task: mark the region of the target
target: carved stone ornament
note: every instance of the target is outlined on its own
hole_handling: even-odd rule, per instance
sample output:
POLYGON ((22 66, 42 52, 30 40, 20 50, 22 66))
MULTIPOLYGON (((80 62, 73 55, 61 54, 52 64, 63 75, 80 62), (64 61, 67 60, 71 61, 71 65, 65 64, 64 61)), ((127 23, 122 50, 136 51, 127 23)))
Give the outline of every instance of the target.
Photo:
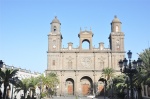
POLYGON ((92 61, 90 57, 83 57, 81 60, 81 65, 85 68, 90 68, 90 67, 92 63, 92 61))

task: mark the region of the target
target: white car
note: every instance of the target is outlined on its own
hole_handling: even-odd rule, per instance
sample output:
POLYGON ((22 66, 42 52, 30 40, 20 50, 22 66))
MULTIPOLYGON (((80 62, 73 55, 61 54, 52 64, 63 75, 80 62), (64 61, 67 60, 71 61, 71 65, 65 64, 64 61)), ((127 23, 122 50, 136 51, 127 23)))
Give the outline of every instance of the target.
POLYGON ((89 95, 91 96, 87 96, 87 97, 92 99, 96 97, 93 95, 89 95))

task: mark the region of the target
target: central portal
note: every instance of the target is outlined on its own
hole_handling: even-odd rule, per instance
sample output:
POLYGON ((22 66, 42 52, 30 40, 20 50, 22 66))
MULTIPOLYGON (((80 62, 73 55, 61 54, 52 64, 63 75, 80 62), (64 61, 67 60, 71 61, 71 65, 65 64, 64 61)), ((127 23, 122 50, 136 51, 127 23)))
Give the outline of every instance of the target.
POLYGON ((70 78, 69 77, 66 81, 66 83, 68 91, 68 95, 74 95, 74 80, 70 78))
POLYGON ((93 94, 93 83, 91 78, 87 76, 85 76, 80 79, 81 83, 82 93, 83 96, 87 96, 88 95, 93 94))

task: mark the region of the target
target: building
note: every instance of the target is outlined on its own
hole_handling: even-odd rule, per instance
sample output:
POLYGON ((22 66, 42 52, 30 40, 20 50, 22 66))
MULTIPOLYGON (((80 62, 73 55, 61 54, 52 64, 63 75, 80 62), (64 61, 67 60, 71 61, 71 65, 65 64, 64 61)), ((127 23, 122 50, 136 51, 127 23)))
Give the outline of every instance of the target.
MULTIPOLYGON (((41 75, 41 73, 36 72, 32 72, 29 70, 24 69, 12 66, 11 66, 4 64, 3 65, 1 69, 3 70, 8 69, 13 69, 13 70, 17 69, 18 71, 16 75, 14 75, 14 77, 18 77, 18 79, 22 80, 22 79, 34 77, 37 77, 41 75)), ((15 85, 14 87, 11 83, 9 88, 8 86, 7 95, 8 93, 10 98, 17 96, 15 97, 18 99, 20 99, 21 95, 23 95, 24 94, 22 89, 21 91, 17 93, 16 91, 15 93, 15 85)), ((36 93, 39 94, 40 94, 40 92, 39 88, 36 88, 36 93)), ((2 92, 3 94, 4 85, 3 87, 3 83, 0 89, 2 92)))
POLYGON ((115 16, 111 23, 111 32, 108 39, 110 44, 109 48, 105 48, 103 42, 100 42, 98 48, 93 47, 92 43, 93 35, 92 31, 90 29, 89 31, 85 30, 84 31, 80 30, 78 35, 79 39, 79 47, 74 48, 72 42, 69 42, 67 48, 62 48, 62 41, 63 37, 60 30, 61 26, 61 24, 59 20, 55 17, 50 24, 51 26, 51 30, 49 34, 48 35, 48 43, 47 60, 47 64, 48 62, 46 73, 53 72, 57 73, 60 83, 57 87, 57 95, 86 95, 95 93, 94 92, 94 86, 97 85, 95 89, 96 89, 96 93, 97 92, 101 91, 104 85, 100 80, 101 75, 102 77, 102 69, 107 67, 112 68, 116 70, 116 72, 120 72, 119 63, 118 65, 119 60, 124 58, 125 56, 124 43, 124 34, 121 30, 121 24, 122 24, 116 16, 115 16), (89 43, 89 49, 83 49, 82 45, 84 41, 89 43))

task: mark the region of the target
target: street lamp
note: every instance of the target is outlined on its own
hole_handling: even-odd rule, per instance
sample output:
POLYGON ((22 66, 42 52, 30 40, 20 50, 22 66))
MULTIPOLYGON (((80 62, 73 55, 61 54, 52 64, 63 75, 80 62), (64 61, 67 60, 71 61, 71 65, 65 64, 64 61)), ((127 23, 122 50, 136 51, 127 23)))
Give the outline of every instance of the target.
POLYGON ((42 88, 42 80, 40 78, 40 99, 42 98, 41 90, 42 88))
POLYGON ((128 76, 130 80, 130 85, 131 95, 131 99, 134 99, 133 94, 133 84, 132 79, 134 74, 135 74, 141 70, 140 65, 141 67, 142 61, 139 57, 137 61, 134 60, 131 64, 132 52, 130 52, 130 49, 128 53, 127 53, 129 61, 129 63, 128 65, 128 61, 125 57, 123 61, 121 59, 119 62, 120 71, 128 76), (139 68, 139 71, 138 70, 137 68, 139 68))
POLYGON ((0 60, 0 70, 1 72, 1 68, 3 67, 3 62, 4 61, 0 60))
POLYGON ((113 99, 113 80, 111 78, 110 82, 111 88, 111 99, 113 99))
MULTIPOLYGON (((3 67, 3 62, 4 61, 0 60, 0 70, 1 72, 1 68, 3 67)), ((0 87, 1 87, 2 81, 1 80, 1 76, 0 78, 0 87)), ((1 92, 1 89, 0 90, 1 92)), ((1 97, 1 96, 0 95, 0 97, 1 97)))

